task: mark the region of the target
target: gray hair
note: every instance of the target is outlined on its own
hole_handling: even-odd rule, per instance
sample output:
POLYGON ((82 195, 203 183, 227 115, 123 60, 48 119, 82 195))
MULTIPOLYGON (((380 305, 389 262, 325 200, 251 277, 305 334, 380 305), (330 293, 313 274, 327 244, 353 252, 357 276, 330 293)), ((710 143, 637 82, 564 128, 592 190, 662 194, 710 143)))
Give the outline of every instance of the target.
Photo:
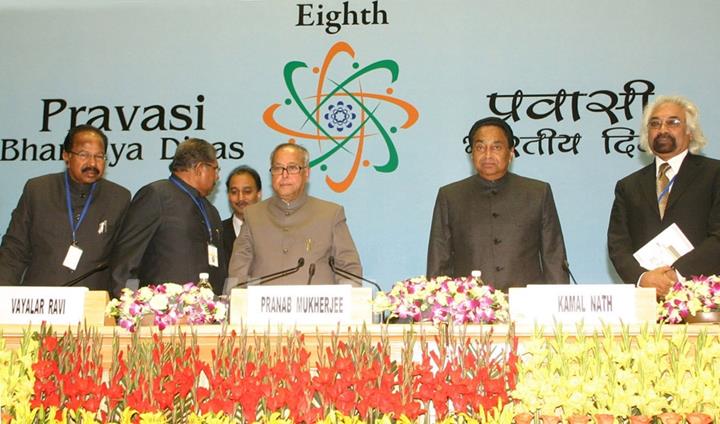
POLYGON ((177 148, 172 161, 169 166, 170 172, 189 170, 199 163, 211 163, 216 161, 216 153, 214 147, 208 142, 202 139, 196 138, 189 138, 181 143, 177 148))
POLYGON ((690 135, 689 151, 695 155, 707 144, 707 140, 702 131, 699 120, 699 111, 697 107, 693 102, 686 98, 681 96, 659 96, 645 107, 642 120, 640 135, 640 145, 647 153, 652 154, 652 150, 650 147, 648 137, 648 127, 649 121, 656 108, 662 104, 673 103, 681 107, 685 110, 685 119, 690 135))
POLYGON ((270 158, 270 162, 271 166, 272 166, 276 152, 284 148, 288 148, 293 149, 297 152, 300 152, 303 156, 303 166, 309 166, 309 158, 310 156, 308 150, 302 146, 294 143, 284 143, 275 147, 271 153, 270 158))

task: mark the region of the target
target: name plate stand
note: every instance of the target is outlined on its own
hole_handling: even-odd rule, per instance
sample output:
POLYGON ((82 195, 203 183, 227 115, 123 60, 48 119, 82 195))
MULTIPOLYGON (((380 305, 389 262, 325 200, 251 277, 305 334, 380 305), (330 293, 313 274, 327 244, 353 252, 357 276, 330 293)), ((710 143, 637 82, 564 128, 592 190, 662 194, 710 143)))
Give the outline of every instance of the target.
POLYGON ((588 324, 600 324, 601 322, 611 324, 634 324, 648 322, 655 322, 657 317, 655 289, 641 288, 624 284, 598 284, 564 285, 529 285, 524 288, 509 288, 509 310, 511 320, 521 324, 550 324, 554 322, 573 323, 582 321, 588 324))
POLYGON ((49 324, 60 325, 75 325, 84 321, 91 325, 103 325, 107 322, 105 318, 105 308, 109 300, 108 292, 102 291, 90 291, 85 287, 51 287, 29 286, 9 286, 0 288, 0 325, 17 325, 40 324, 44 321, 49 324))
POLYGON ((233 289, 230 298, 230 324, 266 325, 270 324, 295 325, 324 325, 372 323, 371 288, 356 288, 349 285, 336 284, 338 285, 292 285, 264 286, 251 286, 246 289, 233 289))

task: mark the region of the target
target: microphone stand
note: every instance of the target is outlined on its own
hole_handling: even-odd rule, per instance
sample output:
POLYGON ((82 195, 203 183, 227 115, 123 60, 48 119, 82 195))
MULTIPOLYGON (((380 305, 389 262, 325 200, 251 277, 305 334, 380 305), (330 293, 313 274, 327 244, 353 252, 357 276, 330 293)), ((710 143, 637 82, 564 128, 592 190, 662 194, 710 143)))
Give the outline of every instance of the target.
MULTIPOLYGON (((348 279, 354 279, 366 282, 370 284, 375 287, 378 291, 382 291, 379 285, 372 281, 355 274, 347 270, 342 269, 335 267, 335 260, 333 255, 328 258, 328 262, 331 269, 335 274, 348 279)), ((383 311, 380 315, 380 323, 385 322, 385 315, 383 311)))
POLYGON ((347 270, 341 269, 336 267, 334 257, 330 255, 328 262, 331 269, 334 273, 348 279, 353 279, 363 281, 368 283, 372 285, 379 291, 383 291, 378 284, 372 281, 355 274, 347 270))
POLYGON ((569 264, 567 260, 564 260, 562 264, 563 270, 565 270, 569 275, 574 285, 578 285, 578 284, 570 269, 569 264))
POLYGON ((230 289, 235 288, 246 286, 253 282, 258 281, 257 285, 261 285, 273 280, 290 275, 298 271, 304 264, 304 257, 299 258, 296 266, 291 268, 286 269, 257 278, 252 278, 245 281, 237 284, 230 289))
POLYGON ((309 265, 307 285, 310 285, 313 277, 315 273, 315 263, 313 263, 309 265))
POLYGON ((109 265, 105 262, 98 265, 94 268, 75 278, 63 284, 62 283, 62 287, 69 287, 73 286, 79 282, 94 274, 103 270, 107 269, 109 265))

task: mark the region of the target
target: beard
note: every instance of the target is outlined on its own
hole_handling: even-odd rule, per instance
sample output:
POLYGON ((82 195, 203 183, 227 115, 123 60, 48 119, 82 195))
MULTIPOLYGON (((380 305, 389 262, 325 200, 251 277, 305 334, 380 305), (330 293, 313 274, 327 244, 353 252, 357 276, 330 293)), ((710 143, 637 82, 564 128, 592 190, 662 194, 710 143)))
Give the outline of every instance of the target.
POLYGON ((653 140, 652 146, 652 150, 657 153, 669 153, 674 151, 677 147, 677 143, 675 137, 669 134, 661 134, 656 136, 653 140))

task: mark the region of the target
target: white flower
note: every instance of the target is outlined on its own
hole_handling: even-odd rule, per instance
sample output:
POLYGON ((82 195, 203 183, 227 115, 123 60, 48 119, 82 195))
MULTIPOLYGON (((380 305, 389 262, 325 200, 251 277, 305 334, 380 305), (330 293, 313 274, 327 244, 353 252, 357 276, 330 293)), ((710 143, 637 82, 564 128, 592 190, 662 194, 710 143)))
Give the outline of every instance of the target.
POLYGON ((168 306, 168 297, 163 294, 157 294, 151 298, 149 302, 149 306, 155 311, 163 311, 167 310, 168 306))
POLYGON ((165 292, 167 296, 176 296, 184 292, 183 287, 183 286, 173 283, 168 283, 164 284, 165 288, 165 292))
POLYGON ((139 288, 135 294, 136 299, 140 301, 146 302, 148 301, 153 297, 154 293, 153 289, 148 286, 143 287, 139 288))
POLYGON ((216 303, 215 304, 215 309, 213 318, 217 321, 219 322, 224 321, 227 311, 227 307, 225 303, 223 302, 218 302, 216 303))

